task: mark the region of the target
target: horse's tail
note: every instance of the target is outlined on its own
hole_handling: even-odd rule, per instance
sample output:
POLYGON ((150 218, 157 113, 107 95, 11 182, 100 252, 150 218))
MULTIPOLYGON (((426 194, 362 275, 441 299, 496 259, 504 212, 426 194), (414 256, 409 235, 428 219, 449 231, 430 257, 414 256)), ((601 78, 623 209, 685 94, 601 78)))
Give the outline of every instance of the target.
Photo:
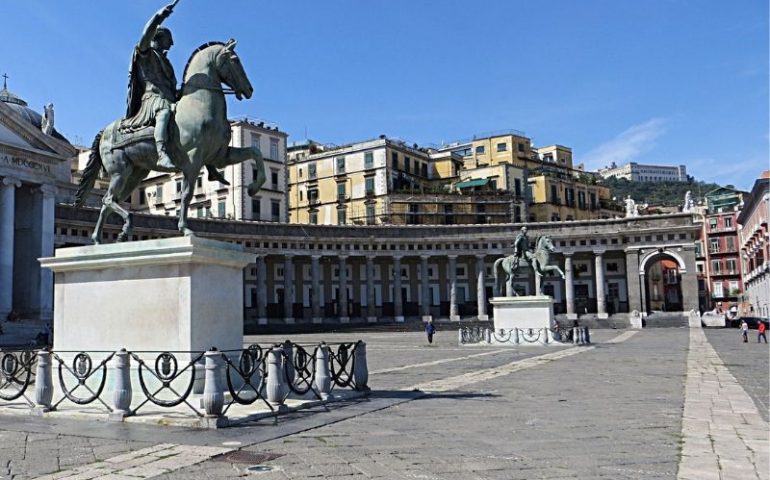
POLYGON ((96 180, 103 166, 99 148, 100 143, 104 129, 96 135, 91 147, 91 151, 88 162, 80 181, 75 197, 75 206, 79 207, 84 204, 89 193, 92 190, 96 180))

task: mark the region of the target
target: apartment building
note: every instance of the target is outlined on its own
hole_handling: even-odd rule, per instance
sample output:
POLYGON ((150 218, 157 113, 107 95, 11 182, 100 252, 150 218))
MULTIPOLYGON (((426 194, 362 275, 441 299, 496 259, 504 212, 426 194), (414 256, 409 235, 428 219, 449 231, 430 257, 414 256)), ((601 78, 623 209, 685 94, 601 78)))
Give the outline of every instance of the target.
POLYGON ((764 171, 755 182, 750 193, 744 197, 744 205, 737 219, 739 240, 743 270, 744 296, 744 309, 741 313, 747 316, 768 318, 770 314, 770 231, 768 227, 768 219, 770 215, 770 171, 764 171))
POLYGON ((705 196, 706 205, 703 211, 703 224, 701 238, 696 244, 696 257, 702 257, 705 271, 699 271, 707 294, 702 309, 706 310, 715 309, 729 313, 736 313, 743 290, 741 259, 739 253, 738 218, 743 202, 743 192, 724 187, 708 192, 705 196))
MULTIPOLYGON (((231 147, 256 147, 262 152, 266 181, 255 197, 248 196, 247 187, 257 176, 257 164, 253 159, 223 168, 221 172, 230 185, 208 179, 205 167, 201 172, 194 185, 194 197, 190 205, 189 218, 224 218, 228 219, 279 222, 288 222, 288 207, 286 165, 286 148, 287 134, 279 130, 276 125, 245 118, 231 121, 231 147)), ((160 215, 174 216, 179 214, 182 194, 182 174, 152 172, 132 194, 131 205, 133 210, 160 215)))

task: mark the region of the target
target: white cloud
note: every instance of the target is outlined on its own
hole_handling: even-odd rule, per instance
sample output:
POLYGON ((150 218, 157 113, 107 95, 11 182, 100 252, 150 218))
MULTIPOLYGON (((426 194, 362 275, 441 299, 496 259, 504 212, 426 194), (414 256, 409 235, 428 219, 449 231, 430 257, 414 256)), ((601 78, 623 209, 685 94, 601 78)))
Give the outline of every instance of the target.
POLYGON ((588 151, 583 157, 587 168, 593 170, 615 163, 621 165, 634 160, 638 157, 654 148, 656 139, 665 133, 666 120, 661 118, 653 118, 642 123, 631 126, 613 138, 588 151))

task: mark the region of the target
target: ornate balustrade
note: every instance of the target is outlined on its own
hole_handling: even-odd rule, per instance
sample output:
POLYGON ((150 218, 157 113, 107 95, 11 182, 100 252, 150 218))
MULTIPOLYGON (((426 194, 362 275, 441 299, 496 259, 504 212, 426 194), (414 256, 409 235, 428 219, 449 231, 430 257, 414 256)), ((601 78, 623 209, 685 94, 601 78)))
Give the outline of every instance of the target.
POLYGON ((591 344, 589 328, 585 326, 571 327, 560 327, 551 329, 545 328, 516 328, 495 330, 476 326, 477 327, 464 327, 459 330, 459 344, 463 345, 482 344, 508 344, 512 345, 533 344, 569 344, 580 345, 591 344))

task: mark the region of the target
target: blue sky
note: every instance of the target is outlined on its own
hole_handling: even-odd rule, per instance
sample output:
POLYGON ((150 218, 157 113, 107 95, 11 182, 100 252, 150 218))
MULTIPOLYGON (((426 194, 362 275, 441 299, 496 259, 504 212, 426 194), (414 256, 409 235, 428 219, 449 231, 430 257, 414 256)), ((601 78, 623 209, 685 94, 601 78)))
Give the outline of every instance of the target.
MULTIPOLYGON (((426 146, 502 129, 523 130, 537 145, 560 144, 572 147, 576 161, 592 169, 614 162, 685 164, 696 178, 748 189, 768 163, 768 2, 764 0, 617 0, 471 1, 459 0, 319 1, 182 0, 165 24, 173 30, 176 44, 169 54, 179 76, 192 49, 207 41, 237 38, 239 53, 256 91, 251 100, 229 102, 229 115, 273 121, 295 141, 309 137, 323 143, 342 144, 386 134, 426 146)), ((90 0, 16 0, 4 2, 0 73, 8 73, 8 87, 39 111, 49 101, 56 105, 56 127, 73 142, 90 144, 95 132, 124 112, 128 60, 146 20, 165 3, 148 0, 97 2, 90 0)))

